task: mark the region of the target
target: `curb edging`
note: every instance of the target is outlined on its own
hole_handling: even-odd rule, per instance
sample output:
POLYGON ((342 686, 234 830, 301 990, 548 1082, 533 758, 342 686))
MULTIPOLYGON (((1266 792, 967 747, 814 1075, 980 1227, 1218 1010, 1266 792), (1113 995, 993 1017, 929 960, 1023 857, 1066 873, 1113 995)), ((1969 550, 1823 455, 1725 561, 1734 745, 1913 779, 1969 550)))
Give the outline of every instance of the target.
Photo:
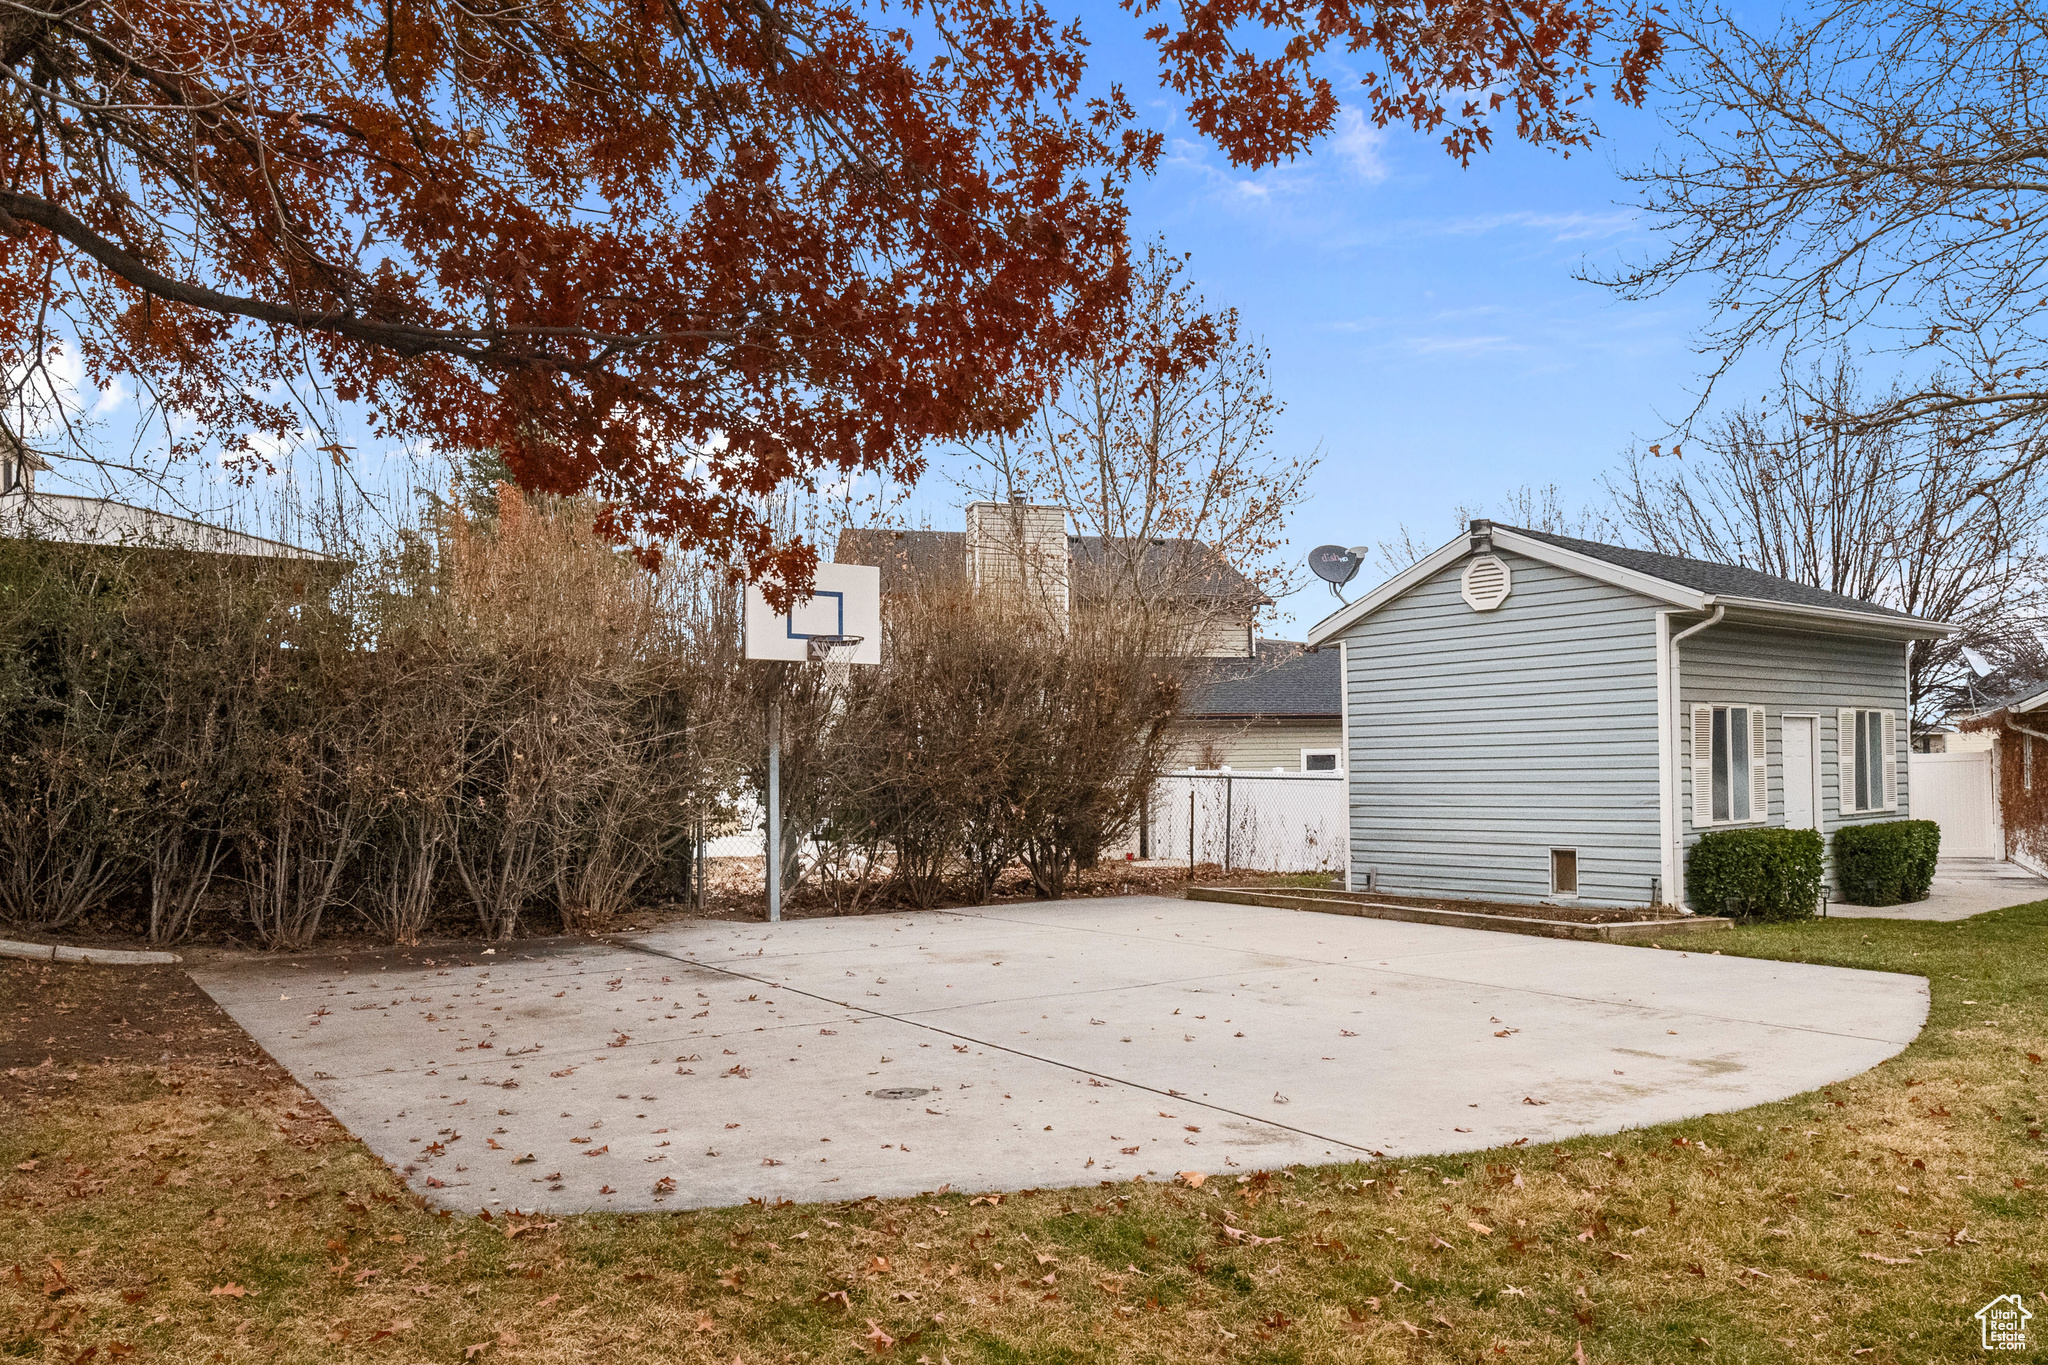
POLYGON ((7 940, 0 940, 0 956, 29 960, 110 965, 167 965, 180 963, 181 958, 173 953, 154 950, 130 950, 85 948, 7 940))
POLYGON ((1245 888, 1189 886, 1186 899, 1252 905, 1584 941, 1623 943, 1653 942, 1666 938, 1729 929, 1733 923, 1725 918, 1704 916, 1602 924, 1443 910, 1316 895, 1245 888))

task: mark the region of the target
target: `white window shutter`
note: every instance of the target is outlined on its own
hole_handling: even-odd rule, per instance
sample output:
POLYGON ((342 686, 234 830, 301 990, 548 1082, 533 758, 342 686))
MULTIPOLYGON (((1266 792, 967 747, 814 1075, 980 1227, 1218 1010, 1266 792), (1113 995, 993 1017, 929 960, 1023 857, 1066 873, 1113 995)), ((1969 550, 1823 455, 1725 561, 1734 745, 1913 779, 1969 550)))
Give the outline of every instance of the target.
POLYGON ((1750 818, 1757 823, 1766 823, 1768 818, 1768 757, 1764 708, 1753 707, 1749 709, 1750 773, 1750 818))
POLYGON ((1695 705, 1691 710, 1692 821, 1694 828, 1704 828, 1712 823, 1712 756, 1711 747, 1713 710, 1711 706, 1695 705))
POLYGON ((1882 713, 1883 764, 1882 769, 1884 807, 1889 810, 1896 810, 1898 805, 1897 761, 1896 750, 1896 712, 1887 710, 1882 713))
POLYGON ((1838 714, 1837 777, 1838 814, 1848 816, 1855 808, 1856 774, 1856 747, 1855 710, 1842 708, 1838 714))

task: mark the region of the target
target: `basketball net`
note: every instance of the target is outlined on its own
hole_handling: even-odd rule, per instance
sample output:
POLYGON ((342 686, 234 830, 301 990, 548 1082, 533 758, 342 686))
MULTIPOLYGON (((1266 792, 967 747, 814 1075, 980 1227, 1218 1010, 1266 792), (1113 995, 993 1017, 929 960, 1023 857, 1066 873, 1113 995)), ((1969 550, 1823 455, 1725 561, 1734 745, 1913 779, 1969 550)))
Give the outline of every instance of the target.
POLYGON ((850 663, 863 637, 852 635, 813 635, 806 638, 808 660, 813 663, 842 664, 850 663))

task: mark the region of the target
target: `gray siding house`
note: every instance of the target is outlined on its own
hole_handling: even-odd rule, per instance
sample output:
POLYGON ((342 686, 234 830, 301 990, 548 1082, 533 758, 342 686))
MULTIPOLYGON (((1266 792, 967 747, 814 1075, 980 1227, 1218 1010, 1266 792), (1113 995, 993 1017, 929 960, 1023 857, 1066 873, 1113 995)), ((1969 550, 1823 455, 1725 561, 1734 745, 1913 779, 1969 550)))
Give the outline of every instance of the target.
POLYGON ((1844 823, 1904 818, 1909 810, 1907 644, 1953 628, 1753 571, 1475 521, 1467 533, 1311 628, 1309 644, 1340 649, 1350 810, 1347 886, 1399 894, 1526 902, 1574 899, 1604 906, 1682 901, 1685 849, 1708 829, 1772 826, 1816 828, 1825 836, 1844 823))

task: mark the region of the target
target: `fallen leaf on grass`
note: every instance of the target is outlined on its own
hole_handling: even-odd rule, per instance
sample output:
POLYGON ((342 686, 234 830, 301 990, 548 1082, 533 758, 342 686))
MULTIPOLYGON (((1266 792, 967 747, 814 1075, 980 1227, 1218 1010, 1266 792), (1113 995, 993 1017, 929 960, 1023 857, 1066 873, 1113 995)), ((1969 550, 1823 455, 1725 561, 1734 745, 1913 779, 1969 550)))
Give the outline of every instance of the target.
MULTIPOLYGON (((250 1292, 236 1282, 229 1282, 209 1290, 210 1296, 224 1296, 238 1298, 244 1297, 250 1292)), ((357 1282, 361 1283, 366 1276, 375 1274, 375 1271, 367 1271, 358 1275, 357 1282)))
POLYGON ((867 1323, 870 1330, 864 1335, 874 1353, 880 1354, 896 1345, 895 1339, 889 1334, 873 1319, 868 1319, 867 1323))
POLYGON ((1209 1178, 1203 1173, 1195 1171, 1184 1171, 1177 1174, 1178 1178, 1190 1187, 1199 1188, 1209 1178))
POLYGON ((1468 1221, 1468 1227, 1482 1236, 1491 1235, 1493 1228, 1476 1221, 1468 1221))
POLYGON ((1276 1237, 1260 1237, 1225 1223, 1222 1229, 1223 1235, 1230 1241, 1253 1246, 1277 1243, 1283 1239, 1276 1237))

